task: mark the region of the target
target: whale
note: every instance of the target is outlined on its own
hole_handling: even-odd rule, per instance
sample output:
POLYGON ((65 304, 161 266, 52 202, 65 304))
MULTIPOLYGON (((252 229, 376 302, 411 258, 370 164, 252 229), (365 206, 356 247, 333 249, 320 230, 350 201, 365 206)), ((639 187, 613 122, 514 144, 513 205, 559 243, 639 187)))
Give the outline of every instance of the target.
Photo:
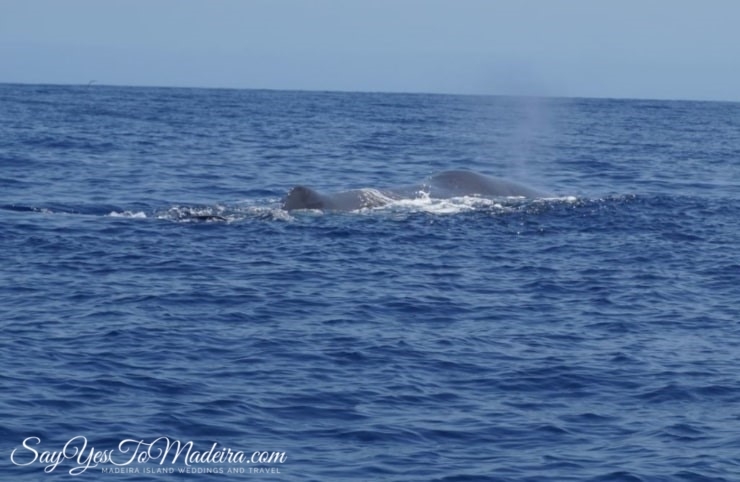
POLYGON ((350 211, 366 208, 381 207, 395 201, 405 199, 415 199, 423 196, 435 199, 447 199, 455 197, 472 196, 487 198, 508 197, 538 198, 545 197, 545 193, 515 182, 467 170, 448 170, 426 177, 420 184, 390 188, 376 189, 370 188, 356 189, 326 194, 305 186, 299 185, 292 188, 284 198, 281 207, 285 211, 302 210, 350 211))

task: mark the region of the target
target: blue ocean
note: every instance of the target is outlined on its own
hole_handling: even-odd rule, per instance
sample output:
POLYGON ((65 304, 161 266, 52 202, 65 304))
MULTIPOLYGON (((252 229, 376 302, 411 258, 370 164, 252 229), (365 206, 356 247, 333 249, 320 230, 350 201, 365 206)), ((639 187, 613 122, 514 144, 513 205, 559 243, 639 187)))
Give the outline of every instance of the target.
POLYGON ((487 481, 740 481, 740 107, 739 103, 367 93, 1 84, 0 103, 0 477, 10 481, 74 480, 487 481), (450 169, 463 169, 513 181, 547 193, 544 197, 424 196, 351 211, 281 209, 290 188, 302 184, 323 193, 411 184, 450 169))

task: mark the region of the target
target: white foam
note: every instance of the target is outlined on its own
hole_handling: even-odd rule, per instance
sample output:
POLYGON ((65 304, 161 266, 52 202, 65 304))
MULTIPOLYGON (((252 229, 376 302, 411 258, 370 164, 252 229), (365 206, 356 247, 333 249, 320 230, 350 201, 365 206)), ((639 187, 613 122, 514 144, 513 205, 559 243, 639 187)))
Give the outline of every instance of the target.
POLYGON ((549 197, 536 199, 536 201, 553 202, 575 203, 579 199, 575 196, 558 196, 556 197, 549 197))
MULTIPOLYGON (((256 206, 247 206, 239 208, 234 211, 233 219, 257 218, 281 221, 296 221, 289 211, 284 210, 278 206, 270 206, 258 205, 256 206)), ((306 210, 302 212, 311 215, 320 216, 324 215, 324 212, 320 210, 306 210)))
POLYGON ((510 208, 501 203, 506 199, 511 200, 516 202, 524 198, 507 198, 496 199, 484 198, 473 196, 463 196, 443 199, 439 198, 431 198, 426 192, 420 192, 418 197, 409 199, 394 200, 384 206, 372 209, 374 211, 396 211, 419 212, 441 215, 450 215, 484 209, 485 210, 498 210, 505 211, 510 208))
POLYGON ((119 212, 113 211, 108 214, 109 217, 132 218, 142 219, 147 217, 146 213, 140 211, 134 212, 126 210, 128 211, 119 212))

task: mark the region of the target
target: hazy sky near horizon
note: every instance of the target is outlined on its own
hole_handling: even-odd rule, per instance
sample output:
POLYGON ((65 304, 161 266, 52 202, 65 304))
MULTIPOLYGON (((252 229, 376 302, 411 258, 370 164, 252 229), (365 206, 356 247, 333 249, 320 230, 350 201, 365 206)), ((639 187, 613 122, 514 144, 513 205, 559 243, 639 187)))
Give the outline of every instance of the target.
POLYGON ((678 99, 740 100, 740 0, 233 0, 0 0, 0 82, 85 84, 92 79, 101 84, 445 93, 678 99))

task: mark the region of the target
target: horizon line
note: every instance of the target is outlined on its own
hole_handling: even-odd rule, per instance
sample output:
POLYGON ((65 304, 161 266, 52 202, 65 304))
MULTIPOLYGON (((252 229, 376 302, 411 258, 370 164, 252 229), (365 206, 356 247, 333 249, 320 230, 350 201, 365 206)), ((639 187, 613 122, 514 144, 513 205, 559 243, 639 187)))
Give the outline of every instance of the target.
POLYGON ((327 89, 293 88, 245 87, 211 86, 174 85, 137 84, 129 84, 107 83, 96 80, 79 83, 65 82, 54 83, 50 82, 30 82, 4 81, 0 80, 0 85, 47 86, 92 88, 110 87, 121 88, 182 89, 205 90, 233 90, 283 92, 328 93, 353 94, 419 95, 434 96, 485 97, 499 97, 529 99, 557 99, 580 100, 613 100, 636 101, 683 102, 740 103, 740 100, 717 99, 637 97, 595 96, 550 95, 499 93, 467 93, 445 92, 407 91, 383 90, 327 89))

